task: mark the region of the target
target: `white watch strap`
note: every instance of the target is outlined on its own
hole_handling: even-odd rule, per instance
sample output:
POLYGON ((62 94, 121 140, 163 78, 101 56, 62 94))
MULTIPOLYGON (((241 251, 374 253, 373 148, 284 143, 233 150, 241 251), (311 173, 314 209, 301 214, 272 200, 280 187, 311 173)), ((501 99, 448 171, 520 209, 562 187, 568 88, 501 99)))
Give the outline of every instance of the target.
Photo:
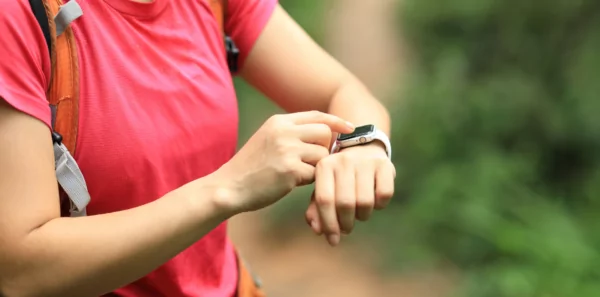
POLYGON ((390 141, 388 137, 385 133, 378 129, 376 129, 375 132, 373 139, 374 141, 378 140, 382 142, 384 145, 388 156, 391 160, 392 154, 392 150, 390 141))

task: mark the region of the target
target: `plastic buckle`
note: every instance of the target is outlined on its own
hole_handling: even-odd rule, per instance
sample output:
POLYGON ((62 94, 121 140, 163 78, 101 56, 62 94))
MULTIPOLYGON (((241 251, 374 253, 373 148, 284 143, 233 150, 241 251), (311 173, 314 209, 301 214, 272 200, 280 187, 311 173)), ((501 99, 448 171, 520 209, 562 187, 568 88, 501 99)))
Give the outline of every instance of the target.
POLYGON ((232 39, 228 36, 225 36, 225 43, 227 54, 227 61, 230 72, 237 72, 238 70, 238 66, 239 50, 232 39))
POLYGON ((54 145, 56 143, 61 144, 63 139, 62 136, 58 133, 54 131, 52 131, 52 140, 54 145))

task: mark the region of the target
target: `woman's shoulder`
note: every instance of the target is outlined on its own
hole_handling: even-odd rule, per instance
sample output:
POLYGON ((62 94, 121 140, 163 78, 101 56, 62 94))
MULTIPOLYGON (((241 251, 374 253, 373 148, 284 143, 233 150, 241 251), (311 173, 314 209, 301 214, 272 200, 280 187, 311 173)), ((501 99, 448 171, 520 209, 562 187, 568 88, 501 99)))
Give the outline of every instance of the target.
POLYGON ((1 11, 0 16, 0 28, 2 28, 2 46, 0 46, 0 80, 0 97, 17 109, 48 123, 49 119, 49 112, 45 97, 45 92, 50 71, 50 64, 47 46, 41 29, 33 13, 28 0, 0 0, 1 11))

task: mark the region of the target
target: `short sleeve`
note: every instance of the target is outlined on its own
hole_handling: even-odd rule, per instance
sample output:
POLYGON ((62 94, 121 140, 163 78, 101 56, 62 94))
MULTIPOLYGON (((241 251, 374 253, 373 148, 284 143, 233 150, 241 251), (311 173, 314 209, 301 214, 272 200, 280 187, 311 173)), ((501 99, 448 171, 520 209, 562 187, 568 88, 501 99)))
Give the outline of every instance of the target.
POLYGON ((236 44, 240 51, 239 62, 242 66, 245 60, 273 12, 278 2, 277 0, 228 0, 228 9, 225 30, 230 36, 236 44))
POLYGON ((51 116, 45 93, 50 71, 50 59, 43 34, 32 12, 27 0, 0 0, 2 11, 0 15, 0 28, 2 28, 0 52, 0 100, 4 100, 13 107, 40 120, 49 126, 51 116))

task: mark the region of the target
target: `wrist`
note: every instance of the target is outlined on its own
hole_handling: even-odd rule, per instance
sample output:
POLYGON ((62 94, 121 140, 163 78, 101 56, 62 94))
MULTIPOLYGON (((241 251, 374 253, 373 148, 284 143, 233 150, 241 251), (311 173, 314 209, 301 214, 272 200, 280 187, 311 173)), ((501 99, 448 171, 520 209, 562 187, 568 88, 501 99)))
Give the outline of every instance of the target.
POLYGON ((240 200, 240 192, 236 188, 229 185, 221 179, 217 178, 214 173, 189 183, 180 189, 183 193, 182 195, 186 200, 189 207, 193 213, 205 213, 210 212, 210 216, 220 220, 226 220, 240 212, 236 206, 235 202, 240 200))
POLYGON ((341 147, 339 151, 345 151, 357 149, 362 150, 367 150, 375 152, 380 152, 385 155, 387 155, 387 150, 385 145, 382 141, 376 140, 366 144, 342 148, 341 147))
POLYGON ((216 210, 218 212, 223 214, 229 218, 242 212, 239 201, 243 200, 242 199, 241 191, 232 185, 228 184, 217 184, 212 188, 211 203, 216 210))
POLYGON ((371 156, 376 155, 387 159, 388 157, 387 151, 385 145, 379 141, 373 141, 373 142, 366 144, 354 146, 343 148, 338 151, 341 153, 347 153, 345 152, 356 153, 362 155, 366 154, 371 156))

